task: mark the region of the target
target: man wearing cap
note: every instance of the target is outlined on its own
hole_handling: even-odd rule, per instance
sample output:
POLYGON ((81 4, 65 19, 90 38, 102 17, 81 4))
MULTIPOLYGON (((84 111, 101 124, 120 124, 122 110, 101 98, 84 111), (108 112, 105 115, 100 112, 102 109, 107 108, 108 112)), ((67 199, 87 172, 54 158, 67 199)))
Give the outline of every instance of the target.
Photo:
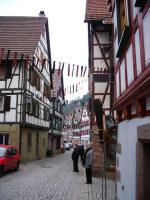
POLYGON ((94 154, 92 149, 92 145, 89 141, 87 144, 88 145, 84 155, 84 165, 86 172, 86 177, 87 181, 86 184, 92 184, 92 172, 93 160, 93 156, 94 154))

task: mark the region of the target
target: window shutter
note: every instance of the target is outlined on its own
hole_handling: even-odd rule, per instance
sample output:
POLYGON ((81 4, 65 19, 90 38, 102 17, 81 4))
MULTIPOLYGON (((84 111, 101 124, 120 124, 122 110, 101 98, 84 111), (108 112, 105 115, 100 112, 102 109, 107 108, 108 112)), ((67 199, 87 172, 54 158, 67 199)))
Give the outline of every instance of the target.
POLYGON ((5 96, 4 107, 4 111, 10 111, 10 101, 11 97, 9 96, 5 96))

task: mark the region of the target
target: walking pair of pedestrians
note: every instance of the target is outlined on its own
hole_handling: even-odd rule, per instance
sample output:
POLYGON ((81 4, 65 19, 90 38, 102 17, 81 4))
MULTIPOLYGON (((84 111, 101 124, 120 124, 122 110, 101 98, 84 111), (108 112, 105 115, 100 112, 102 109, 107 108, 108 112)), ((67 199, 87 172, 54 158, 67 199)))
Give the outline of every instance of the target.
POLYGON ((81 157, 81 161, 83 166, 85 169, 86 173, 86 177, 87 181, 86 184, 92 184, 92 173, 93 159, 93 155, 92 144, 89 142, 88 142, 87 146, 88 144, 88 146, 85 152, 84 151, 84 147, 82 146, 79 147, 77 144, 75 144, 74 149, 72 154, 73 166, 73 171, 75 172, 79 172, 78 167, 78 162, 79 156, 81 157))

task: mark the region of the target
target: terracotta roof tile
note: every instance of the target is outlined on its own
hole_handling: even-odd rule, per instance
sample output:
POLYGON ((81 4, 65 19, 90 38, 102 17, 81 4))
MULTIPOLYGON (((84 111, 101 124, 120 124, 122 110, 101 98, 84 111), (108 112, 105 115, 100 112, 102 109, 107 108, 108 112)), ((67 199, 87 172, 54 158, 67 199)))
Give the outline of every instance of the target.
POLYGON ((47 19, 48 18, 42 17, 8 17, 0 16, 0 49, 3 48, 6 50, 11 50, 11 52, 17 52, 21 54, 22 53, 31 56, 33 56, 34 53, 38 43, 40 39, 41 33, 46 23, 47 19))
POLYGON ((86 7, 85 20, 86 22, 90 21, 103 20, 104 18, 105 22, 105 23, 109 24, 113 22, 112 21, 111 12, 109 12, 109 9, 107 4, 108 0, 87 0, 86 3, 86 7))

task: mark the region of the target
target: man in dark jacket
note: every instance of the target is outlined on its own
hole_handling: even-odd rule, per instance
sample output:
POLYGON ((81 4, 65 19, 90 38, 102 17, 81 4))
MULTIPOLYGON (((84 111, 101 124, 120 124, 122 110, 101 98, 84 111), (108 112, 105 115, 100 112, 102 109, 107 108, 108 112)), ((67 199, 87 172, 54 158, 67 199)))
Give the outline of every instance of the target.
POLYGON ((92 149, 92 145, 89 141, 88 143, 88 147, 85 152, 84 159, 84 166, 86 170, 86 177, 87 181, 86 184, 92 184, 92 172, 93 160, 93 156, 94 154, 92 149))
POLYGON ((73 171, 75 172, 79 172, 78 167, 79 151, 79 149, 77 144, 76 143, 72 154, 73 166, 73 171))

